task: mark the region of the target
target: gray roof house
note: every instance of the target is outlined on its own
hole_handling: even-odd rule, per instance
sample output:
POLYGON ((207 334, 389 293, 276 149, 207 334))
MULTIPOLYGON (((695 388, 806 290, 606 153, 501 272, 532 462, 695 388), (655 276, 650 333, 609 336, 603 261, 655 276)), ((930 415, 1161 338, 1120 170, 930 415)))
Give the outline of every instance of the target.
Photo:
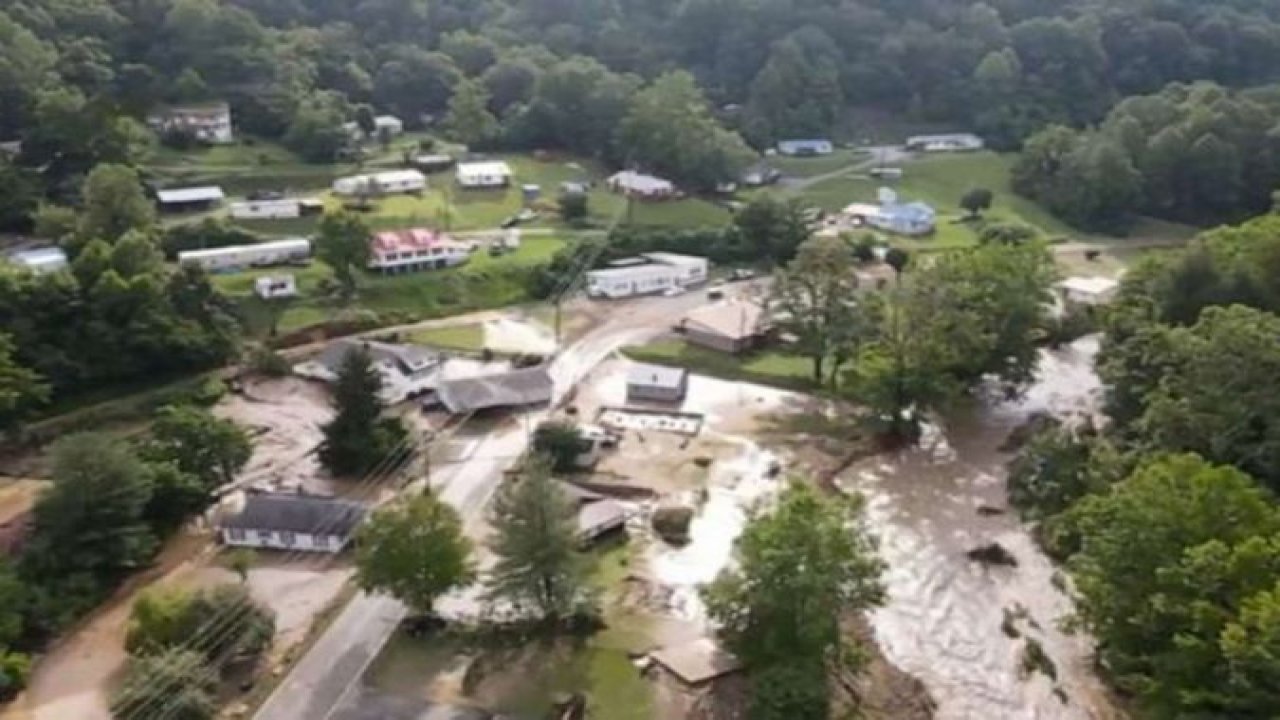
POLYGON ((627 402, 632 403, 661 402, 659 403, 682 403, 687 393, 689 372, 685 369, 645 364, 635 364, 629 369, 626 386, 627 402))
POLYGON ((346 500, 286 493, 247 494, 243 510, 222 522, 220 532, 223 542, 230 546, 280 550, 337 553, 348 545, 356 529, 366 516, 369 509, 364 504, 346 500))
POLYGON ((293 370, 298 376, 330 383, 335 381, 343 364, 350 353, 362 347, 368 352, 383 379, 382 401, 394 404, 427 391, 433 386, 437 373, 445 359, 442 354, 424 347, 354 339, 341 339, 332 342, 315 358, 294 366, 293 370))
POLYGON ((553 396, 554 384, 546 364, 532 367, 511 370, 506 372, 440 381, 436 389, 436 398, 450 413, 459 414, 492 408, 538 405, 550 402, 553 396))

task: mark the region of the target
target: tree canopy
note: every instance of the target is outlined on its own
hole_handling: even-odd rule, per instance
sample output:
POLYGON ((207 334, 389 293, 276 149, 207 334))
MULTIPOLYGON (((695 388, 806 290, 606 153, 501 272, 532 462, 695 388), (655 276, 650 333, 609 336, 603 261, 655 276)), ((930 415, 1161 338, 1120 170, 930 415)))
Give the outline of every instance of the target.
POLYGON ((455 510, 431 494, 411 498, 375 512, 372 517, 359 531, 357 546, 357 578, 362 588, 371 591, 382 591, 396 597, 418 613, 430 613, 437 599, 449 591, 469 584, 474 576, 470 543, 463 534, 460 518, 455 510))
POLYGON ((379 466, 386 470, 398 466, 410 453, 405 445, 406 430, 398 418, 384 417, 384 404, 381 398, 382 378, 366 348, 356 346, 346 353, 334 384, 333 397, 335 416, 323 426, 324 440, 320 450, 320 461, 332 472, 339 475, 352 475, 368 472, 379 466))

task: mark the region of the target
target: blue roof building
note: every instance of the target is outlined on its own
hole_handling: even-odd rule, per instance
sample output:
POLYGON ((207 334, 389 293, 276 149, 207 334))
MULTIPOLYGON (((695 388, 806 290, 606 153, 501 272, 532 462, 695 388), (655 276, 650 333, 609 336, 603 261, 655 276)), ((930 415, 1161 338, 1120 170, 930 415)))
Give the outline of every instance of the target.
POLYGON ((778 152, 788 156, 808 156, 829 155, 833 153, 834 149, 833 143, 826 139, 799 139, 780 141, 777 146, 778 152))
POLYGON ((879 215, 872 219, 872 224, 887 231, 903 235, 917 236, 929 234, 934 231, 936 223, 936 211, 930 206, 922 202, 912 202, 903 204, 893 203, 881 204, 879 215))

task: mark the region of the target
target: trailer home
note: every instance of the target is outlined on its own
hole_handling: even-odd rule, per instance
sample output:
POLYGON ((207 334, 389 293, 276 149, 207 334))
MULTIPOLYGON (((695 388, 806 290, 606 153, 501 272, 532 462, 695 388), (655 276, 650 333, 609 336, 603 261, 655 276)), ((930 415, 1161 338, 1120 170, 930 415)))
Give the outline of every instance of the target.
POLYGON ((251 245, 230 246, 210 249, 187 251, 179 253, 178 260, 181 265, 197 265, 211 272, 229 272, 251 267, 262 267, 293 263, 306 260, 311 256, 311 242, 305 238, 291 238, 251 245))

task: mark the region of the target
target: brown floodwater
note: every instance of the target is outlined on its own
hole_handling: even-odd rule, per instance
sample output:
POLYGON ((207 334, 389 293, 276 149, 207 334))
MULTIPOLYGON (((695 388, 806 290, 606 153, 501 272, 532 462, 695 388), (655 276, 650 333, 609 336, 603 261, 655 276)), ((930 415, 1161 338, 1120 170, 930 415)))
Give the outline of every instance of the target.
POLYGON ((1037 380, 1023 397, 1014 401, 987 400, 952 414, 942 425, 929 428, 919 447, 859 462, 840 478, 840 486, 867 497, 867 525, 879 538, 881 555, 887 563, 887 605, 871 615, 876 637, 889 659, 924 682, 938 704, 938 718, 956 720, 1022 719, 1063 720, 1121 717, 1091 666, 1091 643, 1087 636, 1065 632, 1060 623, 1074 610, 1070 598, 1054 585, 1055 570, 1014 514, 979 514, 979 507, 1004 508, 1007 503, 1004 479, 1007 456, 998 450, 1010 431, 1038 411, 1064 415, 1096 413, 1101 388, 1092 364, 1098 348, 1097 338, 1085 338, 1063 349, 1043 353, 1037 380), (984 567, 967 559, 966 551, 997 541, 1017 558, 1017 568, 984 567), (1028 638, 1034 638, 1053 662, 1057 678, 1022 668, 1028 638), (1015 633, 1001 630, 1008 614, 1015 633))

